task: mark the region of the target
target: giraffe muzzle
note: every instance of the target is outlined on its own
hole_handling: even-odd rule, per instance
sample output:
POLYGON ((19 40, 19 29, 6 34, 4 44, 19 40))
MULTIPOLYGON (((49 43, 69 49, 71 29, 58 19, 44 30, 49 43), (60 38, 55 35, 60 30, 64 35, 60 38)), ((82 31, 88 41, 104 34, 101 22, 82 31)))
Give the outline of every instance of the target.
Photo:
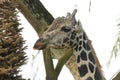
POLYGON ((39 38, 41 39, 38 39, 34 45, 33 49, 41 50, 45 48, 46 48, 47 45, 46 40, 42 39, 44 38, 39 38))

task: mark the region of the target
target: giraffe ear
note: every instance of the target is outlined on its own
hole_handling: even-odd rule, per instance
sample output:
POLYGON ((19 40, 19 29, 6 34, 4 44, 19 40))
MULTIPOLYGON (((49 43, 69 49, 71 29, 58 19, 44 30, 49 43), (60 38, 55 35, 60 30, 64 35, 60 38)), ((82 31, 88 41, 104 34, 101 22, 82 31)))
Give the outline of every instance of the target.
POLYGON ((72 14, 71 15, 71 19, 75 18, 76 12, 77 14, 77 9, 74 9, 72 14))
POLYGON ((72 13, 73 14, 67 13, 66 19, 67 18, 71 20, 74 20, 75 18, 76 12, 77 14, 77 9, 74 9, 72 13))
POLYGON ((82 31, 82 26, 80 21, 78 21, 75 26, 76 32, 78 33, 82 31))
POLYGON ((66 18, 70 18, 71 15, 68 11, 66 18))
POLYGON ((75 26, 76 22, 75 16, 77 12, 77 8, 76 10, 75 8, 70 16, 70 20, 73 26, 75 26))

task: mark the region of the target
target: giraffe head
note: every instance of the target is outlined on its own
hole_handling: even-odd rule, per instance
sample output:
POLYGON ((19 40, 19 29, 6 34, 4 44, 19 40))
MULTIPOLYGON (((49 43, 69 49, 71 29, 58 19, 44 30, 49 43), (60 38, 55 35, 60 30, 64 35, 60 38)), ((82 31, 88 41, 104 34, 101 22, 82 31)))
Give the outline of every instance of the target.
POLYGON ((80 22, 76 22, 75 17, 75 15, 77 11, 76 8, 71 15, 69 12, 66 17, 60 17, 56 18, 53 22, 49 27, 43 34, 36 42, 34 46, 34 49, 39 49, 37 50, 44 49, 46 47, 59 48, 72 47, 77 43, 75 39, 77 35, 78 32, 79 34, 81 26, 80 22))
POLYGON ((104 78, 101 71, 101 67, 97 58, 93 49, 87 36, 85 32, 82 28, 82 26, 80 22, 75 20, 75 15, 77 11, 76 8, 71 15, 69 12, 66 17, 60 17, 56 18, 53 22, 49 27, 36 42, 34 46, 34 49, 38 49, 39 50, 43 49, 47 47, 52 48, 62 49, 69 48, 73 48, 74 52, 73 53, 75 54, 76 58, 77 65, 78 67, 78 71, 80 75, 81 80, 104 80, 104 78))

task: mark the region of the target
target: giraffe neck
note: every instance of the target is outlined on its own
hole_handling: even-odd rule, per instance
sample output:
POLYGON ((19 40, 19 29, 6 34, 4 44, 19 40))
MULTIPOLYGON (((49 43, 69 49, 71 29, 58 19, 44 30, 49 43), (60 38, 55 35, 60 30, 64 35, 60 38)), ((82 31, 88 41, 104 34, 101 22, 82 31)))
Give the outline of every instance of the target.
POLYGON ((90 45, 88 41, 89 41, 87 37, 85 32, 83 30, 81 34, 80 32, 80 34, 77 38, 77 45, 74 47, 75 51, 76 59, 78 66, 78 71, 80 75, 80 78, 83 80, 103 80, 103 79, 100 68, 101 68, 99 64, 99 61, 98 61, 95 53, 92 53, 95 51, 92 51, 92 47, 90 45))

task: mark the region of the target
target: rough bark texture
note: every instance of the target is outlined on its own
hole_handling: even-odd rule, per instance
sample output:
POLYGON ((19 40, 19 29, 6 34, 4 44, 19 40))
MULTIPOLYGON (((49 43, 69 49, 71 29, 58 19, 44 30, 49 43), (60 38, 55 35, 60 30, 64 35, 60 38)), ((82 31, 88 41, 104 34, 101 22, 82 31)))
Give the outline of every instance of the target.
POLYGON ((23 79, 22 79, 21 75, 17 74, 21 71, 19 70, 20 66, 25 64, 26 58, 25 54, 24 49, 26 49, 26 47, 23 47, 24 41, 22 37, 20 31, 21 33, 22 28, 19 28, 20 23, 18 21, 17 16, 18 18, 17 13, 18 13, 15 9, 17 5, 13 2, 10 0, 3 0, 5 1, 0 1, 0 80, 25 80, 23 79))

